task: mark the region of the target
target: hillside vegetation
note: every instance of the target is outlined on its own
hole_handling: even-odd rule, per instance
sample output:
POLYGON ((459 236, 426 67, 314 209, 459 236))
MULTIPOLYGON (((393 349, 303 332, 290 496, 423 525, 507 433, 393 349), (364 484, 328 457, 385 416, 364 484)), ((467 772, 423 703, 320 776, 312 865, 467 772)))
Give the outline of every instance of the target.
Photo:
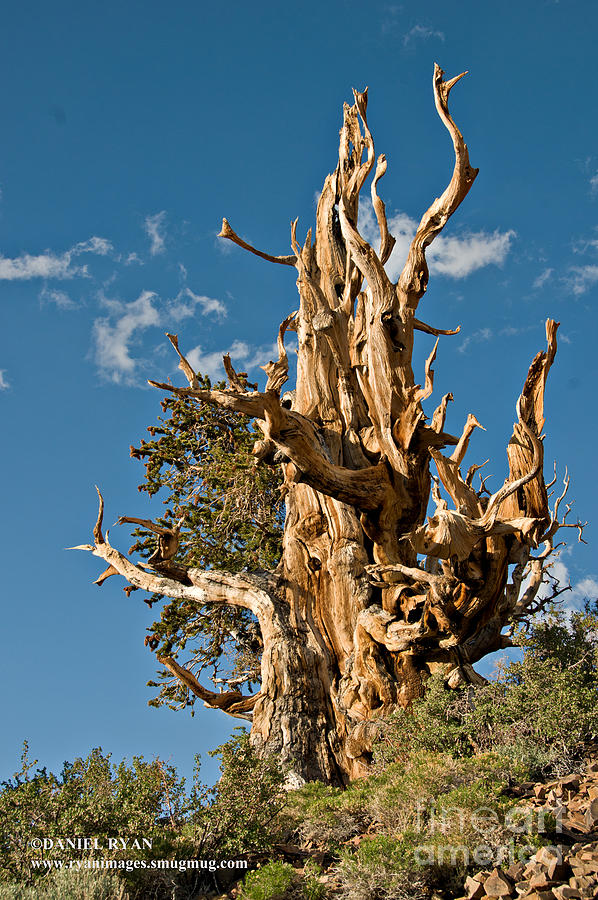
MULTIPOLYGON (((431 678, 424 698, 380 723, 380 734, 374 750, 373 774, 342 789, 311 782, 297 790, 285 791, 285 774, 276 761, 256 759, 243 733, 220 748, 223 775, 215 788, 207 788, 196 778, 189 791, 170 765, 138 759, 115 766, 99 748, 55 775, 29 761, 26 747, 20 770, 0 791, 0 900, 117 900, 147 898, 185 900, 216 896, 253 900, 291 900, 344 897, 348 900, 400 900, 404 898, 518 896, 504 889, 501 894, 485 894, 482 882, 494 868, 520 881, 525 896, 525 864, 542 846, 585 847, 590 872, 598 830, 598 766, 590 760, 598 733, 598 615, 590 608, 569 618, 554 609, 517 637, 522 658, 501 664, 493 681, 451 692, 440 677, 431 678), (42 858, 113 859, 121 866, 113 871, 81 869, 54 871, 35 867, 42 858), (570 798, 581 788, 584 770, 593 779, 587 810, 560 821, 550 798, 570 798), (84 851, 35 848, 35 841, 74 835, 98 838, 99 848, 84 851), (127 868, 127 861, 179 860, 178 869, 127 868), (206 861, 239 860, 250 870, 209 870, 206 861), (101 850, 111 835, 127 839, 129 847, 118 850, 101 850), (151 839, 152 847, 130 847, 140 837, 151 839), (182 863, 203 860, 203 869, 182 863)), ((561 895, 547 883, 546 898, 593 897, 593 888, 582 883, 561 895)))

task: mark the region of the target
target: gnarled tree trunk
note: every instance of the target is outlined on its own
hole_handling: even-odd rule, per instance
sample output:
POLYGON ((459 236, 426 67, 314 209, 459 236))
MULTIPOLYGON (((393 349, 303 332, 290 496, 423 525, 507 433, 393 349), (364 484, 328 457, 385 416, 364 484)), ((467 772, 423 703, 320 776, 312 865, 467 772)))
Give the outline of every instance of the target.
POLYGON ((135 565, 108 544, 101 532, 101 509, 93 545, 85 545, 136 587, 204 603, 228 603, 250 609, 259 621, 264 645, 261 688, 255 697, 209 691, 172 658, 161 661, 207 704, 252 719, 251 740, 262 753, 276 753, 299 777, 343 784, 367 771, 377 717, 422 695, 428 675, 441 669, 451 686, 478 678, 471 663, 509 643, 501 633, 510 619, 532 610, 559 522, 558 504, 550 511, 542 471, 543 391, 555 353, 557 323, 547 322, 548 349, 535 357, 517 405, 518 418, 508 450, 510 473, 503 487, 493 495, 472 486, 475 466, 463 477, 460 467, 477 420, 470 415, 459 438, 444 431, 449 393, 428 419, 421 406, 433 393, 435 345, 423 373, 423 387, 416 383, 411 361, 416 330, 437 336, 455 334, 426 325, 415 316, 429 279, 425 250, 470 190, 478 171, 469 164, 467 147, 448 110, 448 95, 459 76, 447 82, 437 66, 434 75, 434 102, 455 146, 455 168, 448 187, 423 215, 398 282, 392 283, 384 268, 394 245, 377 188, 387 166, 384 155, 376 159, 367 120, 367 93, 356 93, 354 106, 345 106, 337 169, 326 180, 318 203, 316 227, 300 247, 293 223, 291 256, 274 257, 249 247, 224 220, 222 236, 269 260, 296 268, 300 307, 280 325, 278 361, 268 364, 265 391, 250 391, 225 359, 230 385, 226 390, 203 390, 172 335, 189 388, 154 383, 161 389, 251 415, 264 434, 254 449, 258 461, 280 461, 285 472, 286 516, 281 565, 273 574, 235 575, 183 568, 172 561, 177 540, 151 558, 153 572, 135 565), (381 236, 378 250, 366 243, 358 228, 359 193, 372 172, 371 196, 381 236), (289 369, 283 340, 288 329, 298 333, 298 370, 295 391, 280 395, 289 369), (425 519, 431 492, 435 513, 425 519), (526 570, 532 576, 524 591, 520 590, 526 570), (509 583, 509 564, 516 566, 509 583))

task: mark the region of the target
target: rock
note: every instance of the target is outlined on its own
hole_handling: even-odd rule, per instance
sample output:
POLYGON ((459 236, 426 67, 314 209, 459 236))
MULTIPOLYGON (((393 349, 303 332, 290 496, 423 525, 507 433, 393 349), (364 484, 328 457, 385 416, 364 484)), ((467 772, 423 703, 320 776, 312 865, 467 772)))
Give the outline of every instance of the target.
POLYGON ((548 888, 552 886, 551 882, 546 873, 541 872, 534 875, 529 881, 529 885, 532 889, 537 890, 542 890, 548 888))
POLYGON ((567 885, 562 885, 551 888, 554 896, 555 896, 556 900, 580 900, 581 896, 577 890, 567 885))
POLYGON ((543 865, 547 867, 555 860, 562 863, 562 851, 553 847, 542 847, 535 853, 535 860, 543 865))
POLYGON ((465 882, 465 889, 468 900, 476 900, 484 896, 485 892, 483 883, 475 878, 468 877, 465 882))
POLYGON ((560 862, 558 860, 554 860, 547 866, 547 872, 548 878, 552 881, 562 882, 571 876, 571 867, 568 861, 564 860, 560 862))
POLYGON ((510 867, 506 869, 505 873, 510 880, 514 883, 520 881, 523 875, 524 870, 525 866, 522 862, 514 862, 510 867))
POLYGON ((576 889, 583 893, 585 889, 592 887, 592 879, 586 876, 574 876, 568 880, 571 887, 576 889))
POLYGON ((484 883, 490 875, 492 873, 488 870, 483 870, 477 873, 472 876, 474 880, 484 883))
POLYGON ((586 809, 585 816, 585 824, 587 825, 588 829, 592 830, 598 823, 598 798, 591 801, 586 809))
POLYGON ((511 894, 512 885, 507 876, 498 869, 496 867, 484 883, 483 887, 486 895, 490 897, 505 897, 511 894))
POLYGON ((581 781, 581 776, 577 774, 571 774, 564 777, 559 781, 560 785, 569 789, 577 791, 579 788, 581 781))
POLYGON ((548 881, 564 882, 571 874, 571 869, 568 861, 563 858, 563 851, 561 847, 542 847, 536 854, 536 860, 546 868, 546 873, 548 881))
POLYGON ((589 829, 585 816, 581 811, 573 809, 573 811, 569 805, 566 816, 563 817, 563 825, 570 830, 585 834, 588 833, 589 829))
POLYGON ((576 877, 593 877, 596 871, 596 866, 589 861, 584 861, 577 858, 571 859, 572 874, 576 877))

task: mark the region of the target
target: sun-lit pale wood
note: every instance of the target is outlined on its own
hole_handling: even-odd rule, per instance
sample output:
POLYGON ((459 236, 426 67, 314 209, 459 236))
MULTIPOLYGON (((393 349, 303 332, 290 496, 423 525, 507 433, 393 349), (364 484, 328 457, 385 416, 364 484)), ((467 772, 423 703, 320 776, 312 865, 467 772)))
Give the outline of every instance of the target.
MULTIPOLYGON (((544 388, 555 355, 557 322, 547 321, 547 349, 533 359, 516 408, 518 417, 508 448, 509 476, 496 493, 472 486, 477 464, 463 476, 460 468, 479 421, 471 414, 458 437, 444 431, 450 393, 425 415, 421 404, 432 396, 438 340, 457 331, 431 326, 415 317, 429 279, 425 251, 469 192, 476 176, 462 135, 448 110, 449 91, 462 76, 446 81, 436 65, 433 82, 436 107, 454 145, 455 167, 447 188, 424 213, 396 284, 384 269, 394 245, 378 190, 388 165, 385 156, 376 157, 367 118, 367 91, 354 93, 354 105, 345 105, 337 168, 326 178, 317 207, 315 229, 299 244, 296 221, 291 228, 292 255, 276 256, 254 249, 224 219, 221 236, 266 260, 296 269, 299 306, 279 327, 277 360, 266 365, 266 390, 249 390, 225 357, 228 389, 203 391, 174 334, 169 336, 188 387, 152 382, 156 388, 249 415, 263 434, 255 445, 256 464, 283 464, 286 513, 281 564, 275 572, 231 574, 185 568, 175 562, 179 533, 154 527, 159 545, 147 564, 135 564, 111 546, 102 531, 102 499, 92 545, 82 545, 109 565, 100 580, 119 572, 132 587, 205 604, 231 604, 249 609, 257 618, 263 637, 261 688, 256 697, 210 691, 170 657, 159 660, 205 703, 251 721, 251 741, 260 752, 275 753, 302 778, 342 783, 367 772, 377 719, 398 704, 406 705, 422 694, 428 675, 442 670, 450 686, 479 680, 471 664, 510 642, 502 632, 513 616, 522 617, 542 603, 538 597, 558 529, 569 524, 558 513, 568 484, 551 511, 543 473, 544 388), (365 240, 357 225, 360 193, 371 174, 371 198, 380 235, 378 250, 365 240), (416 330, 438 337, 426 363, 420 387, 411 365, 416 330), (284 341, 288 330, 296 332, 299 346, 295 391, 280 398, 289 370, 284 341)), ((153 525, 127 516, 121 521, 153 525)))

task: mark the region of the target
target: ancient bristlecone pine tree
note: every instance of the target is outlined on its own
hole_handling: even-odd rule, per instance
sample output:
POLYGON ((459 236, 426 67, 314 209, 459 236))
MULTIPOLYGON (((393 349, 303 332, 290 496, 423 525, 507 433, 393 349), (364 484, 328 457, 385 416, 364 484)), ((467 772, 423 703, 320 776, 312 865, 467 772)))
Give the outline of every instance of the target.
POLYGON ((253 450, 259 462, 278 461, 284 468, 286 513, 281 564, 270 574, 188 569, 175 561, 178 530, 159 529, 159 546, 147 565, 136 565, 110 545, 102 532, 102 499, 93 545, 83 545, 109 564, 106 574, 120 573, 132 587, 201 604, 228 604, 250 610, 258 620, 263 640, 260 692, 252 696, 209 690, 170 656, 159 660, 206 704, 251 720, 251 741, 259 752, 277 754, 301 778, 343 783, 367 771, 377 717, 420 696, 430 673, 443 671, 450 686, 478 679, 471 664, 510 642, 501 632, 509 621, 539 606, 537 594, 557 529, 566 524, 550 506, 543 474, 543 397, 547 376, 555 356, 557 322, 547 321, 547 349, 534 357, 517 404, 517 423, 508 446, 509 476, 497 493, 473 487, 474 466, 463 476, 460 467, 477 420, 470 414, 459 438, 444 431, 449 394, 444 396, 429 419, 421 407, 433 392, 435 346, 426 363, 423 387, 416 383, 411 363, 415 332, 451 335, 416 318, 429 279, 425 251, 466 196, 478 172, 470 165, 467 148, 448 108, 449 92, 462 75, 447 81, 436 66, 433 83, 436 108, 454 144, 455 167, 448 187, 423 216, 397 283, 391 282, 384 268, 394 245, 377 187, 387 168, 383 154, 376 159, 366 113, 367 93, 356 93, 354 106, 345 105, 337 168, 326 179, 317 205, 316 228, 300 246, 293 223, 289 256, 270 256, 243 242, 224 219, 221 236, 267 260, 296 269, 300 307, 279 326, 279 359, 265 367, 268 378, 264 391, 253 390, 225 358, 229 386, 222 390, 201 389, 196 375, 171 336, 188 388, 150 382, 162 390, 251 416, 263 434, 253 450), (380 232, 379 249, 372 247, 358 231, 359 194, 372 172, 371 197, 380 232), (298 335, 298 366, 295 392, 280 394, 289 374, 284 338, 289 329, 298 335), (426 518, 430 494, 436 507, 426 518))

